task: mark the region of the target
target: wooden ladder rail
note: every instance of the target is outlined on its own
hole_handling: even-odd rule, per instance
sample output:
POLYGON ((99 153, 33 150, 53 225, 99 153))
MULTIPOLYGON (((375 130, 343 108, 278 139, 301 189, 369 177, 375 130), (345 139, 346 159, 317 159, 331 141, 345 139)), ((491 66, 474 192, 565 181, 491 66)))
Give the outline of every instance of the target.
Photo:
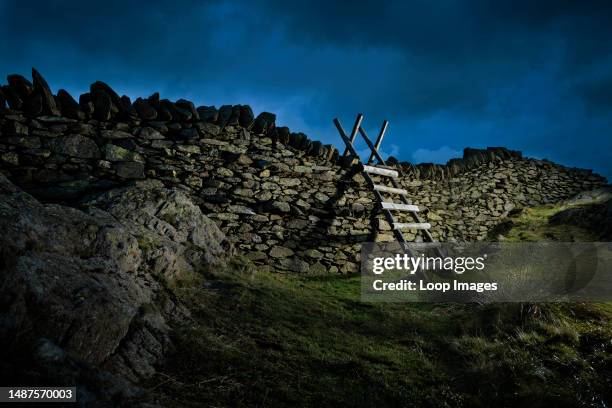
MULTIPOLYGON (((336 117, 333 121, 347 147, 347 151, 355 158, 359 161, 360 165, 364 165, 361 161, 360 157, 354 148, 353 143, 346 134, 338 119, 336 117)), ((392 229, 396 239, 400 244, 404 250, 413 256, 413 252, 409 247, 400 229, 392 229)), ((375 196, 379 203, 383 203, 384 198, 380 192, 374 189, 374 182, 368 173, 364 172, 363 174, 364 178, 371 188, 375 196)), ((395 222, 393 215, 389 209, 381 209, 386 219, 390 226, 393 226, 395 222)), ((359 114, 356 121, 356 125, 360 124, 363 118, 363 115, 359 114)))
MULTIPOLYGON (((372 153, 376 158, 382 166, 387 166, 386 162, 379 153, 375 145, 373 145, 371 141, 362 127, 360 127, 359 132, 365 141, 368 146, 372 151, 372 153)), ((429 242, 435 242, 435 240, 428 229, 423 230, 425 236, 429 242)), ((415 211, 409 211, 412 215, 417 223, 424 223, 419 216, 415 211)), ((402 187, 395 178, 391 178, 391 181, 394 187, 399 189, 402 187)), ((412 204, 405 195, 400 195, 400 198, 404 204, 412 204)), ((383 130, 377 140, 378 146, 382 140, 382 136, 384 136, 384 131, 383 130)), ((386 122, 383 126, 384 129, 386 129, 386 122)), ((398 174, 402 174, 399 171, 398 169, 398 174)))

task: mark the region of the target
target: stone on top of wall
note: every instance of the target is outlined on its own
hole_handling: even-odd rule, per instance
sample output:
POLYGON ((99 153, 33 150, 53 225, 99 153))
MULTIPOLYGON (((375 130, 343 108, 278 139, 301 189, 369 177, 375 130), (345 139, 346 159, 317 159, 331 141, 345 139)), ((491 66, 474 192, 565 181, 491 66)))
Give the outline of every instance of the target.
MULTIPOLYGON (((15 74, 7 76, 8 84, 0 87, 0 109, 5 109, 5 103, 12 110, 20 111, 31 118, 42 114, 60 116, 77 120, 96 120, 101 122, 142 121, 172 121, 184 123, 210 123, 222 127, 229 126, 240 126, 256 133, 263 133, 269 135, 275 143, 281 143, 305 152, 310 155, 324 158, 331 163, 336 163, 340 156, 335 147, 310 140, 304 133, 292 132, 286 127, 276 127, 276 115, 264 111, 255 117, 249 105, 224 105, 218 109, 213 106, 195 106, 193 102, 183 99, 173 102, 161 98, 158 92, 146 98, 137 98, 133 104, 127 95, 120 96, 107 84, 101 81, 97 81, 91 84, 89 92, 79 96, 79 103, 66 91, 61 88, 54 97, 47 83, 37 70, 32 69, 33 83, 21 75, 15 74)), ((491 147, 484 149, 465 148, 463 158, 452 159, 444 165, 428 163, 415 164, 400 162, 393 158, 389 158, 388 163, 399 167, 407 177, 422 179, 443 179, 456 176, 469 169, 495 160, 521 156, 520 152, 512 151, 502 147, 491 147)), ((186 138, 194 136, 193 131, 183 131, 182 135, 186 138)), ((350 165, 349 160, 342 164, 350 165)))

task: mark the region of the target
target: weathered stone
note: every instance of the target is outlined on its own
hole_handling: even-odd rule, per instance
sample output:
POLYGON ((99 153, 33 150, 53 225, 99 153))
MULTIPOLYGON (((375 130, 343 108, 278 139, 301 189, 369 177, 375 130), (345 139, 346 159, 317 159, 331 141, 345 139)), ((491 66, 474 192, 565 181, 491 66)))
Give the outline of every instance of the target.
POLYGON ((174 144, 172 141, 164 140, 160 140, 156 139, 151 142, 151 146, 152 148, 161 149, 167 149, 171 148, 174 144))
POLYGON ((147 104, 152 107, 156 109, 158 109, 160 106, 160 96, 158 92, 155 92, 147 98, 146 99, 147 104))
POLYGON ((196 110, 200 119, 201 120, 205 122, 214 123, 216 123, 218 119, 218 113, 217 109, 213 106, 201 106, 196 109, 196 110))
POLYGON ((125 95, 122 95, 120 99, 120 110, 125 118, 132 120, 137 118, 138 114, 136 110, 133 106, 129 97, 125 95))
POLYGON ((14 152, 8 152, 0 154, 0 160, 7 164, 15 166, 19 165, 19 156, 14 152))
POLYGON ((90 85, 90 94, 95 95, 98 93, 103 93, 107 95, 110 99, 112 104, 117 108, 121 108, 121 99, 117 93, 107 84, 101 81, 97 81, 90 85))
POLYGON ((89 159, 87 158, 95 159, 100 157, 100 150, 94 141, 87 137, 76 134, 64 136, 54 139, 51 145, 52 150, 56 153, 74 157, 82 158, 89 159))
POLYGON ((236 159, 235 162, 241 165, 246 166, 250 166, 253 162, 251 158, 248 155, 244 154, 239 154, 236 159))
POLYGON ((153 140, 164 139, 165 137, 158 131, 151 127, 142 127, 137 133, 138 137, 149 140, 153 140))
POLYGON ((103 148, 104 158, 109 161, 114 162, 127 162, 134 161, 144 163, 144 159, 137 153, 112 144, 106 144, 103 148))
POLYGON ((146 101, 141 98, 137 98, 133 105, 140 118, 144 120, 155 120, 157 116, 157 111, 152 107, 146 101))
MULTIPOLYGON (((271 193, 268 191, 260 191, 254 196, 257 201, 262 202, 266 202, 272 199, 272 193, 271 193)), ((286 207, 281 205, 283 208, 283 210, 281 210, 281 212, 285 212, 287 211, 283 211, 286 207)))
POLYGON ((119 177, 127 179, 140 179, 144 178, 144 167, 143 163, 137 162, 118 162, 114 163, 113 167, 119 177))
POLYGON ((274 128, 275 126, 276 115, 268 112, 261 112, 255 120, 252 128, 254 133, 266 133, 270 130, 274 128))
POLYGON ((218 126, 223 127, 227 125, 230 118, 232 114, 232 109, 233 109, 232 105, 224 105, 219 108, 218 115, 218 117, 216 123, 218 126))
POLYGON ((286 227, 289 229, 302 229, 308 226, 309 225, 309 221, 304 219, 292 219, 286 223, 286 227))
POLYGON ((29 148, 37 148, 41 147, 41 141, 39 137, 32 136, 18 135, 12 136, 6 136, 6 143, 22 147, 29 148))
MULTIPOLYGON (((177 321, 187 316, 187 311, 165 296, 165 289, 158 283, 160 277, 170 283, 194 273, 206 265, 218 263, 232 253, 230 245, 216 225, 201 213, 200 209, 178 190, 167 190, 159 183, 144 183, 120 190, 112 190, 87 203, 86 212, 69 207, 41 204, 12 185, 0 174, 0 206, 4 212, 0 220, 0 245, 5 263, 3 270, 5 279, 0 290, 1 298, 7 300, 8 309, 0 314, 1 321, 11 321, 0 334, 0 339, 8 348, 4 352, 18 351, 11 349, 41 337, 56 349, 52 354, 58 365, 52 375, 67 374, 79 382, 80 372, 90 366, 111 371, 133 381, 151 376, 170 344, 169 329, 166 319, 177 321), (66 362, 63 353, 79 360, 66 362)), ((112 377, 106 372, 100 375, 99 383, 117 389, 112 377)), ((88 368, 83 376, 94 382, 94 371, 88 368)), ((116 398, 112 404, 109 400, 104 406, 117 405, 116 398)), ((88 391, 90 402, 94 394, 88 391)))
POLYGON ((176 106, 184 109, 190 112, 191 116, 191 120, 195 121, 199 121, 200 119, 199 115, 193 103, 193 102, 184 99, 180 99, 175 102, 176 106))
POLYGON ((377 219, 377 229, 380 231, 389 231, 391 230, 391 226, 390 225, 386 220, 382 219, 377 219))
POLYGON ((290 132, 288 127, 276 127, 274 133, 274 137, 275 141, 279 142, 286 145, 288 144, 290 135, 290 132))
POLYGON ((353 181, 357 184, 361 185, 365 184, 365 180, 364 176, 360 173, 356 173, 352 178, 353 181))
POLYGON ((179 134, 179 138, 185 140, 189 140, 198 139, 199 137, 197 130, 194 128, 185 128, 187 129, 182 129, 179 134))
POLYGON ((220 167, 216 169, 216 173, 220 176, 225 177, 233 177, 234 173, 232 171, 228 169, 223 167, 220 167))
POLYGON ((96 92, 91 94, 93 106, 94 106, 93 115, 94 118, 100 121, 109 121, 112 116, 113 107, 111 97, 106 93, 100 90, 96 92))
POLYGON ((254 215, 256 214, 252 209, 245 206, 239 205, 231 205, 229 206, 228 207, 228 211, 229 211, 236 214, 247 215, 254 215))
POLYGON ((38 73, 39 72, 32 67, 32 74, 34 91, 42 96, 42 100, 43 104, 44 112, 51 115, 60 116, 60 112, 56 105, 55 100, 51 91, 45 79, 38 73))
POLYGON ((268 259, 268 257, 266 253, 261 251, 251 251, 246 254, 246 257, 252 261, 259 261, 268 259))
POLYGON ((305 251, 304 252, 304 253, 307 257, 318 260, 323 258, 323 254, 319 251, 315 249, 309 249, 305 251))
POLYGON ((239 118, 239 125, 245 128, 249 127, 253 124, 254 120, 254 115, 252 110, 250 106, 246 105, 242 105, 241 107, 240 105, 239 118))
POLYGON ((241 105, 233 105, 232 108, 229 118, 226 123, 226 126, 238 126, 239 124, 240 111, 241 105))
POLYGON ((252 189, 246 188, 235 188, 234 190, 233 188, 233 193, 238 196, 247 197, 252 197, 254 193, 252 189))
POLYGON ((281 246, 275 246, 270 250, 269 255, 274 258, 285 258, 293 255, 294 251, 289 248, 288 248, 281 246))
POLYGON ((107 139, 125 139, 132 138, 131 134, 127 132, 119 130, 105 130, 101 132, 101 137, 107 139))
POLYGON ((200 154, 201 150, 199 146, 195 145, 176 145, 176 150, 184 153, 195 154, 200 154))
POLYGON ((282 178, 277 182, 282 186, 287 187, 291 187, 300 185, 301 183, 300 179, 294 178, 282 178))
POLYGON ((34 91, 34 87, 31 82, 21 75, 17 74, 12 74, 7 76, 8 85, 22 100, 26 100, 29 95, 34 91))
POLYGON ((157 112, 157 120, 164 121, 171 121, 175 119, 175 109, 169 104, 164 103, 163 105, 160 104, 159 106, 155 108, 157 112))
POLYGON ((290 206, 287 202, 279 201, 271 201, 266 204, 267 207, 269 211, 273 212, 286 213, 290 212, 291 207, 290 206))
POLYGON ((307 137, 304 133, 298 132, 296 133, 291 133, 289 137, 289 145, 295 147, 296 149, 305 150, 309 142, 308 138, 307 137))
POLYGON ((86 116, 90 116, 93 113, 94 107, 91 97, 92 96, 88 93, 84 93, 79 96, 79 105, 81 109, 85 114, 86 116))
POLYGON ((220 128, 220 127, 211 123, 203 122, 199 122, 194 125, 197 130, 203 135, 210 135, 214 136, 219 134, 221 129, 220 128))
POLYGON ((28 135, 29 133, 29 128, 25 125, 19 122, 15 121, 8 121, 4 127, 4 130, 5 134, 11 135, 28 135))
POLYGON ((319 201, 324 203, 328 201, 330 198, 329 196, 321 192, 317 192, 316 194, 315 192, 315 198, 319 201))
POLYGON ((178 122, 188 122, 192 120, 192 114, 190 110, 182 108, 183 107, 178 106, 167 100, 161 100, 161 106, 167 110, 172 113, 172 118, 178 122))
POLYGON ((2 92, 3 98, 7 101, 9 108, 16 110, 22 109, 23 103, 23 99, 11 88, 7 85, 3 85, 0 89, 2 92))
POLYGON ((57 97, 60 102, 61 114, 69 118, 78 119, 84 119, 85 115, 80 108, 80 106, 68 92, 61 88, 58 92, 57 97))
POLYGON ((200 139, 200 143, 208 145, 219 146, 224 146, 228 145, 228 143, 224 141, 214 139, 204 138, 202 139, 200 139))
POLYGON ((284 269, 288 270, 295 273, 308 273, 310 270, 309 264, 297 257, 293 257, 291 258, 284 258, 279 260, 279 266, 284 269))

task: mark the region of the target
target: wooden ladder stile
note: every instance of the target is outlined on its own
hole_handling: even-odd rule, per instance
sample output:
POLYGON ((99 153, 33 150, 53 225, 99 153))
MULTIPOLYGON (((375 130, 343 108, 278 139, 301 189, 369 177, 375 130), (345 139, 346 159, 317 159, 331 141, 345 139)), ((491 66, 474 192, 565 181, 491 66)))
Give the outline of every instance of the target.
MULTIPOLYGON (((389 224, 397 241, 406 252, 412 256, 413 252, 409 247, 401 229, 413 229, 421 232, 425 241, 438 244, 429 231, 432 225, 421 220, 418 206, 412 204, 408 198, 408 192, 402 188, 397 179, 401 176, 400 169, 388 166, 380 154, 379 149, 388 126, 388 121, 384 121, 375 143, 372 142, 365 131, 361 126, 363 115, 358 113, 350 138, 346 133, 336 117, 333 121, 346 147, 343 157, 349 154, 358 161, 363 173, 365 180, 372 192, 386 220, 389 224), (367 162, 363 163, 354 146, 357 133, 361 135, 371 152, 367 162), (412 223, 402 223, 395 220, 392 211, 408 211, 416 221, 412 223), (374 183, 371 174, 390 179, 392 186, 374 183), (401 203, 397 203, 385 201, 382 192, 399 196, 401 203), (373 165, 374 158, 378 161, 377 165, 373 165)), ((438 255, 442 256, 438 245, 434 246, 438 255)))

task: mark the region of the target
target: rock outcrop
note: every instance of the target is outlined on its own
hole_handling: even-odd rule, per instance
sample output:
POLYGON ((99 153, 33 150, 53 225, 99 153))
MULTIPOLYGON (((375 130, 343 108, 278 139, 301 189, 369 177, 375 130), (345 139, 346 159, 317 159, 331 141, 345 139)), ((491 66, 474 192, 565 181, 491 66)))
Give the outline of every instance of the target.
MULTIPOLYGON (((185 193, 209 218, 213 219, 230 240, 255 262, 282 271, 305 273, 350 273, 358 270, 360 242, 392 240, 390 227, 376 211, 371 193, 365 189, 363 176, 333 146, 310 140, 306 135, 276 125, 276 116, 265 111, 256 116, 247 105, 197 106, 186 100, 172 102, 155 94, 132 102, 102 82, 93 83, 89 92, 80 96, 78 103, 63 90, 54 98, 60 115, 55 115, 48 97, 47 86, 35 74, 35 84, 20 76, 11 76, 0 97, 0 171, 16 184, 42 201, 76 204, 88 195, 123 186, 133 180, 153 180, 185 193), (32 99, 45 101, 39 109, 29 109, 24 102, 32 99)), ((389 159, 402 173, 400 184, 409 191, 412 202, 420 207, 424 220, 431 223, 433 236, 441 241, 456 240, 480 240, 514 208, 554 202, 606 185, 606 179, 588 170, 569 168, 548 161, 524 158, 520 152, 496 147, 484 149, 466 149, 463 158, 450 160, 446 165, 402 163, 389 159)), ((406 233, 408 239, 419 240, 416 230, 406 233)), ((411 221, 409 215, 400 215, 400 222, 411 221)))
MULTIPOLYGON (((223 262, 232 250, 224 235, 182 191, 164 188, 161 183, 151 180, 136 183, 84 200, 80 209, 54 204, 42 204, 0 175, 0 326, 0 348, 3 354, 3 377, 12 369, 18 375, 22 362, 12 360, 13 356, 31 355, 35 365, 42 370, 57 360, 60 368, 71 364, 90 377, 113 382, 124 396, 133 393, 118 380, 110 380, 106 372, 134 381, 151 376, 170 344, 168 319, 184 319, 187 313, 168 293, 167 286, 208 266, 223 262)), ((82 392, 89 392, 86 383, 82 392)))
POLYGON ((565 224, 573 225, 584 228, 592 232, 597 235, 599 240, 609 242, 612 238, 612 186, 591 191, 584 192, 569 200, 565 200, 564 204, 572 205, 572 207, 562 211, 551 217, 550 223, 554 225, 565 224))

